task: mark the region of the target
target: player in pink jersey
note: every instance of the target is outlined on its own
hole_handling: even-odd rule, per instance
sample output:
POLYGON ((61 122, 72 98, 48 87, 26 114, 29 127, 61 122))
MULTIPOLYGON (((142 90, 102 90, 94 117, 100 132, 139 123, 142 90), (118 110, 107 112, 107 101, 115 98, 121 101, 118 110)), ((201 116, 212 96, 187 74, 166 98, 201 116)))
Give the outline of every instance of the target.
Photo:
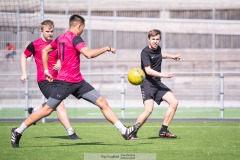
POLYGON ((129 127, 125 127, 122 123, 116 116, 109 106, 106 100, 88 83, 84 79, 81 74, 80 69, 80 53, 82 53, 85 57, 89 58, 93 58, 98 56, 106 52, 106 51, 114 53, 116 52, 115 48, 108 47, 108 46, 92 50, 88 48, 83 40, 80 36, 84 29, 85 25, 85 19, 78 15, 72 15, 69 20, 69 25, 70 27, 68 31, 61 35, 54 41, 53 41, 43 49, 42 54, 44 69, 47 80, 53 81, 53 77, 48 69, 48 65, 49 53, 55 49, 57 49, 61 62, 62 66, 59 72, 56 83, 56 89, 50 96, 47 103, 44 107, 37 111, 32 113, 17 129, 12 128, 12 147, 19 147, 19 142, 23 132, 29 126, 35 122, 43 117, 50 115, 59 104, 66 98, 71 94, 79 99, 82 98, 98 106, 106 119, 116 127, 124 138, 128 140, 131 136, 138 128, 139 124, 134 125, 129 127))
MULTIPOLYGON (((36 40, 35 40, 29 44, 22 55, 21 60, 22 73, 21 78, 21 82, 25 83, 27 79, 27 58, 33 56, 35 60, 37 72, 37 79, 38 85, 41 91, 46 98, 50 98, 49 97, 51 93, 55 88, 55 82, 51 83, 47 81, 45 76, 44 71, 42 60, 42 49, 46 46, 52 41, 54 29, 54 23, 50 20, 46 20, 41 23, 41 29, 42 37, 36 40)), ((63 125, 67 131, 70 139, 79 139, 79 138, 76 134, 71 126, 69 121, 64 103, 63 102, 58 105, 60 106, 56 108, 58 118, 63 125)), ((57 51, 54 51, 49 54, 48 68, 50 73, 53 75, 53 79, 56 79, 58 74, 58 70, 60 69, 61 65, 59 61, 58 60, 58 56, 57 51)), ((29 112, 31 113, 33 108, 29 108, 29 112)), ((37 107, 33 109, 35 110, 35 111, 39 109, 39 107, 37 107)), ((40 109, 42 106, 41 104, 40 109)))

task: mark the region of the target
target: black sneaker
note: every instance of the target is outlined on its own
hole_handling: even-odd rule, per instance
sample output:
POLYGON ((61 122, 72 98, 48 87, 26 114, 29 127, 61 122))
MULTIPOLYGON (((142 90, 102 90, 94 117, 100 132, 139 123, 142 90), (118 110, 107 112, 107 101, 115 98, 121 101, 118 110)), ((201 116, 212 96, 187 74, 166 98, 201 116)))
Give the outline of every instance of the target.
POLYGON ((167 130, 165 131, 161 131, 160 129, 159 133, 159 137, 162 138, 177 138, 177 135, 171 133, 167 130))
MULTIPOLYGON (((34 108, 31 107, 27 109, 28 113, 31 114, 33 113, 34 108)), ((33 125, 36 125, 36 122, 34 122, 33 125)))
POLYGON ((139 139, 137 135, 137 132, 134 132, 130 138, 129 140, 138 140, 139 139))
POLYGON ((19 146, 19 142, 21 138, 22 135, 21 134, 16 132, 16 130, 15 132, 16 128, 12 128, 11 133, 11 143, 13 148, 18 148, 19 146))
POLYGON ((27 109, 28 113, 31 114, 32 114, 33 110, 33 108, 31 107, 27 109))
POLYGON ((132 126, 127 127, 125 134, 121 135, 123 136, 125 140, 129 140, 134 132, 136 132, 140 126, 140 123, 138 123, 132 126))
POLYGON ((73 135, 69 135, 69 137, 71 140, 75 140, 82 139, 78 137, 76 133, 71 134, 73 135))

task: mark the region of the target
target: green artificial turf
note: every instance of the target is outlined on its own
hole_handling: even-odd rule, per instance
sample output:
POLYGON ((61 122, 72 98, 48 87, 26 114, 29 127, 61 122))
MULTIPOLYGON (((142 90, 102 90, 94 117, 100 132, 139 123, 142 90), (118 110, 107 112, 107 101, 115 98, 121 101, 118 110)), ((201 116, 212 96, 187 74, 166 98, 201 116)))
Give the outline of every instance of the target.
MULTIPOLYGON (((85 123, 72 123, 73 127, 82 140, 69 140, 66 131, 59 122, 53 122, 49 123, 37 123, 37 125, 29 127, 24 133, 20 142, 20 148, 12 148, 10 141, 11 135, 11 128, 20 125, 20 123, 0 123, 0 160, 7 160, 13 159, 24 160, 84 160, 84 153, 101 153, 105 155, 108 153, 131 154, 144 153, 151 153, 156 154, 156 159, 159 160, 238 160, 240 156, 239 150, 240 146, 240 122, 173 122, 168 129, 179 136, 175 139, 162 139, 158 138, 158 133, 161 123, 151 122, 147 122, 139 131, 138 135, 140 139, 136 141, 125 141, 114 126, 107 122, 85 123)), ((125 125, 130 125, 133 123, 128 123, 125 125)), ((108 158, 108 160, 116 159, 112 158, 108 158)))

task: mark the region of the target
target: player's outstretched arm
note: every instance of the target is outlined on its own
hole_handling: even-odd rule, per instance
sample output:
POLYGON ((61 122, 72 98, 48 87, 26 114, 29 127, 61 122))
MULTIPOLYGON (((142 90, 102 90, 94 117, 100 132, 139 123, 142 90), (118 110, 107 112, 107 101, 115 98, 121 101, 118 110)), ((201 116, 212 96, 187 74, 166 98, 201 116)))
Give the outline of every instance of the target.
POLYGON ((106 52, 106 51, 111 52, 115 54, 116 53, 116 49, 108 46, 107 46, 105 47, 104 47, 96 49, 90 49, 87 47, 82 48, 80 52, 87 58, 89 59, 94 58, 106 52))
POLYGON ((146 69, 145 70, 147 74, 151 76, 165 78, 169 78, 173 77, 173 74, 171 73, 161 73, 154 70, 149 66, 148 66, 144 68, 146 69))
POLYGON ((162 53, 162 58, 165 59, 172 59, 178 61, 180 61, 181 57, 181 54, 176 54, 174 55, 166 53, 162 53))
POLYGON ((21 57, 21 67, 22 73, 20 78, 22 83, 25 83, 27 80, 27 58, 25 54, 23 53, 21 57))

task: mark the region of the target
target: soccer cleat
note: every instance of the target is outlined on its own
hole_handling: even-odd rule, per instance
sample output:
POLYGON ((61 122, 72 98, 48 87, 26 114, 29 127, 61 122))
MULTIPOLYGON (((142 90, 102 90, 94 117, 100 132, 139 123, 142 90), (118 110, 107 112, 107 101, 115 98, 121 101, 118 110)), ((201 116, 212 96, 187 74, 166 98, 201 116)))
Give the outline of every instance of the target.
POLYGON ((123 136, 125 140, 129 140, 134 132, 136 132, 140 126, 140 123, 138 123, 132 126, 127 127, 125 134, 121 135, 123 136))
POLYGON ((27 109, 28 113, 31 114, 32 114, 33 110, 33 108, 31 107, 27 109))
POLYGON ((171 133, 167 130, 165 131, 160 131, 159 133, 159 137, 162 138, 175 138, 178 136, 176 135, 171 133))
POLYGON ((78 137, 76 133, 71 134, 73 135, 69 135, 69 138, 72 140, 77 140, 82 138, 78 137))
MULTIPOLYGON (((31 107, 27 109, 28 113, 31 114, 33 113, 34 108, 31 107)), ((36 122, 34 122, 33 125, 36 125, 36 122)))
POLYGON ((21 138, 22 135, 21 134, 16 132, 16 130, 15 132, 16 128, 12 128, 11 133, 11 143, 13 148, 18 148, 19 146, 19 142, 21 138))
POLYGON ((137 135, 137 132, 134 132, 130 138, 129 140, 138 140, 139 139, 137 135))

